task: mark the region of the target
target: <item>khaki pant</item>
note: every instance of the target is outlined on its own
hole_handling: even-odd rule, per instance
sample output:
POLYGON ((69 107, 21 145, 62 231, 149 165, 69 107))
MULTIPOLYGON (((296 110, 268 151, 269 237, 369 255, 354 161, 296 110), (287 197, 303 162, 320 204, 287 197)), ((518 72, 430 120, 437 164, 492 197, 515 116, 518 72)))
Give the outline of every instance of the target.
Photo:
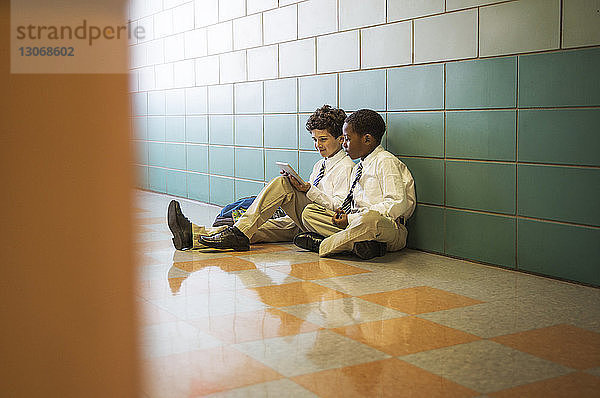
POLYGON ((326 237, 320 245, 319 256, 323 257, 336 253, 351 251, 355 242, 374 240, 387 243, 387 250, 391 252, 400 250, 406 246, 407 230, 404 225, 399 225, 375 211, 369 211, 362 213, 344 229, 340 229, 332 223, 332 218, 335 213, 316 204, 311 204, 306 206, 302 214, 302 221, 307 230, 314 232, 326 237))
MULTIPOLYGON (((298 232, 306 230, 302 222, 302 213, 306 206, 312 203, 306 194, 295 189, 286 177, 281 176, 272 180, 259 194, 248 209, 234 225, 250 239, 250 243, 265 242, 276 242, 291 241, 298 232), (273 219, 270 218, 280 206, 288 216, 273 219)), ((199 236, 214 235, 227 227, 203 227, 192 224, 193 238, 193 248, 203 248, 204 246, 198 243, 199 236)))

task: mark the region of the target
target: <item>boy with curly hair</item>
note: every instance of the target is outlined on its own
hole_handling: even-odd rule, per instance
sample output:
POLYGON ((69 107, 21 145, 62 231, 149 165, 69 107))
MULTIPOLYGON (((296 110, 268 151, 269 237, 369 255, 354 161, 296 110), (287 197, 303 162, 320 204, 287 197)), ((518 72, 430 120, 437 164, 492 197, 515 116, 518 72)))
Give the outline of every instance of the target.
POLYGON ((413 214, 416 204, 416 195, 413 177, 408 169, 397 157, 385 150, 380 144, 386 129, 384 120, 377 112, 367 109, 360 109, 347 117, 343 126, 344 148, 347 154, 353 159, 361 159, 354 168, 351 178, 352 183, 341 206, 335 209, 330 209, 314 204, 307 205, 302 214, 302 223, 310 231, 301 233, 295 237, 294 242, 299 247, 316 252, 322 257, 341 252, 351 252, 364 260, 384 255, 388 251, 396 251, 405 247, 408 233, 404 222, 413 214))
POLYGON ((342 127, 347 114, 342 110, 325 105, 310 115, 305 128, 311 133, 316 149, 322 157, 314 166, 308 183, 303 184, 287 174, 274 179, 261 191, 248 209, 234 225, 216 233, 206 228, 192 224, 183 214, 177 201, 172 201, 169 206, 167 216, 168 224, 173 236, 173 242, 176 249, 181 250, 207 247, 240 251, 250 250, 250 243, 291 241, 299 232, 307 230, 302 221, 301 215, 306 206, 313 203, 332 210, 341 206, 349 187, 349 179, 354 164, 342 149, 342 127), (285 211, 286 216, 273 219, 270 218, 280 206, 285 211))

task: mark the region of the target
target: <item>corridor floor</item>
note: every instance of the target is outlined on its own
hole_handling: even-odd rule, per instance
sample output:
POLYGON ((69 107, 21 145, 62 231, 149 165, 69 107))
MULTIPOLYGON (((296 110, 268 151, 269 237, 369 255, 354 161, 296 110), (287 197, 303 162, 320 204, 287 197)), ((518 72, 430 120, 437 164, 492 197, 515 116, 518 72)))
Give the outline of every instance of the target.
MULTIPOLYGON (((349 256, 322 259, 291 244, 255 244, 249 252, 175 251, 166 221, 166 209, 171 197, 137 190, 135 207, 138 268, 136 300, 139 314, 139 349, 142 362, 142 396, 155 398, 212 396, 232 397, 598 397, 600 389, 600 290, 408 249, 366 262, 349 256)), ((180 199, 183 212, 196 224, 210 225, 220 208, 180 199)))

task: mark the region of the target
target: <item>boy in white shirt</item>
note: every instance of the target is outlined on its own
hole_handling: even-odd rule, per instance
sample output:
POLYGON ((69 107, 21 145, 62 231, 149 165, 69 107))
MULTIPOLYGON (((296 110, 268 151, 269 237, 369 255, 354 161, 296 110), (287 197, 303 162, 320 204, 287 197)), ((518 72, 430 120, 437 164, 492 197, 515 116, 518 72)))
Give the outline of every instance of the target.
POLYGON ((346 115, 343 110, 324 105, 311 115, 306 124, 307 130, 311 133, 315 147, 323 158, 315 164, 308 183, 302 184, 287 174, 274 179, 261 191, 248 209, 232 227, 216 230, 192 224, 182 213, 178 201, 172 201, 169 206, 167 217, 169 227, 173 235, 173 242, 176 249, 181 250, 207 247, 240 251, 249 250, 249 243, 291 241, 298 232, 307 230, 301 221, 301 214, 307 205, 315 203, 324 208, 333 210, 341 205, 349 188, 349 180, 354 164, 342 149, 342 128, 346 115), (270 218, 280 206, 285 212, 287 216, 273 219, 270 218))
POLYGON ((416 204, 416 197, 413 178, 407 167, 392 154, 386 151, 380 144, 386 128, 384 120, 377 112, 363 108, 347 117, 343 126, 344 148, 347 154, 353 159, 361 159, 352 172, 350 189, 342 205, 334 210, 312 204, 307 206, 302 213, 302 222, 309 232, 301 233, 294 238, 294 243, 301 248, 317 252, 322 257, 337 253, 350 251, 364 260, 383 255, 388 251, 397 251, 406 246, 407 230, 404 222, 413 214, 416 204))

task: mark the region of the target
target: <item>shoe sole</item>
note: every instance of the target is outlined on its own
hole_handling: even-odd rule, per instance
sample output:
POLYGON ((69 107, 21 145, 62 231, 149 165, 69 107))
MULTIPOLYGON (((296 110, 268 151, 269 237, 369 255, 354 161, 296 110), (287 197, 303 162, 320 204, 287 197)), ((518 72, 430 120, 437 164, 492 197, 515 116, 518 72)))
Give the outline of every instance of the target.
POLYGON ((376 257, 380 257, 385 255, 387 251, 384 245, 380 244, 375 247, 369 244, 366 240, 365 242, 356 242, 352 251, 356 256, 363 260, 368 260, 376 257))
POLYGON ((177 221, 177 212, 179 208, 179 203, 176 201, 171 201, 168 208, 167 220, 169 228, 171 231, 173 236, 172 240, 174 247, 178 250, 183 250, 183 239, 181 229, 177 221))

